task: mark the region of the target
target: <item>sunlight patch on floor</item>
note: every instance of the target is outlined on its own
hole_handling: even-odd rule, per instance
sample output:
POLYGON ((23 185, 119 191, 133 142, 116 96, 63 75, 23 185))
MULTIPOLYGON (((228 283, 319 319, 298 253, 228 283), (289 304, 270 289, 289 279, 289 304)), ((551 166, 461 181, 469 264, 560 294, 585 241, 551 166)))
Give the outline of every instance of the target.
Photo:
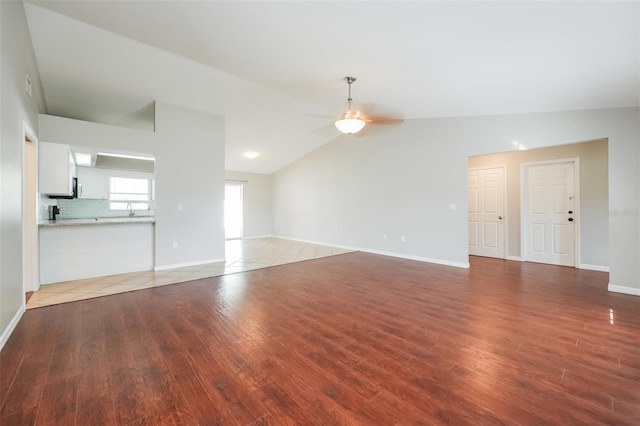
POLYGON ((226 261, 159 271, 145 271, 43 285, 38 292, 33 293, 26 306, 29 309, 92 298, 190 281, 205 278, 241 272, 273 266, 319 258, 351 252, 350 250, 277 238, 258 238, 256 239, 226 241, 226 261))

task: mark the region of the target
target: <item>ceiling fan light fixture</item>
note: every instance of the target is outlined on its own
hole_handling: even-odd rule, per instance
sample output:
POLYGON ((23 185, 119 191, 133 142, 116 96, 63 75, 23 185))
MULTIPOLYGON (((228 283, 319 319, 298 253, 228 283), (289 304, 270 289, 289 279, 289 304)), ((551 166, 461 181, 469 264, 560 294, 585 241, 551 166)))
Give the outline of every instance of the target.
POLYGON ((335 123, 336 128, 343 133, 348 134, 354 134, 362 130, 366 123, 360 116, 360 111, 352 111, 351 104, 352 100, 351 95, 351 84, 357 80, 353 77, 348 76, 344 78, 348 84, 348 109, 335 123))
POLYGON ((341 118, 337 121, 335 123, 336 128, 343 133, 348 134, 354 134, 358 132, 363 129, 365 125, 365 121, 359 118, 359 112, 354 112, 349 110, 341 116, 341 118))

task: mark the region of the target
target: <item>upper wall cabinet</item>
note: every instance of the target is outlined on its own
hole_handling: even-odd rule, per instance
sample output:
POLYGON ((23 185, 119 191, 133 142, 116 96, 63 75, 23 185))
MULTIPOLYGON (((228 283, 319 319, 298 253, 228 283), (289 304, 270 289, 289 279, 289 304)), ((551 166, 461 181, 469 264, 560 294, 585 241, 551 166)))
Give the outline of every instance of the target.
POLYGON ((46 195, 63 196, 69 196, 73 195, 73 179, 76 173, 72 154, 69 145, 44 142, 38 142, 39 183, 39 192, 46 195))
POLYGON ((109 194, 108 190, 109 180, 108 174, 103 170, 87 167, 78 167, 77 170, 80 188, 78 198, 91 199, 108 199, 109 194))

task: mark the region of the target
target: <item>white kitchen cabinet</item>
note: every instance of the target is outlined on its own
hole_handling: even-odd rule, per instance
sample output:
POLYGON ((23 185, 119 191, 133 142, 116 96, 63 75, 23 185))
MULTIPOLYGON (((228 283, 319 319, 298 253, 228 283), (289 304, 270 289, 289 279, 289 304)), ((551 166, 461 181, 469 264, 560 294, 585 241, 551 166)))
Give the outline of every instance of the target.
POLYGON ((105 171, 89 167, 78 167, 78 184, 80 185, 78 198, 89 199, 108 199, 109 193, 108 191, 109 187, 109 176, 105 171))
POLYGON ((46 195, 65 196, 69 196, 73 195, 73 177, 75 177, 75 166, 69 145, 44 142, 38 142, 38 149, 39 177, 39 192, 46 195))

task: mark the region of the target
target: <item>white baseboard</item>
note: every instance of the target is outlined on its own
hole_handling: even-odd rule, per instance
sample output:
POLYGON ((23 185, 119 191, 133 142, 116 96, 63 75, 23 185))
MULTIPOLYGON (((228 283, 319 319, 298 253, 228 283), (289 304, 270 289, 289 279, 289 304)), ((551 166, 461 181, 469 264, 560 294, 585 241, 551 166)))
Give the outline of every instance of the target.
POLYGON ((470 268, 470 263, 455 262, 439 259, 429 258, 392 252, 382 251, 373 249, 361 248, 349 246, 338 245, 329 243, 306 240, 299 239, 281 236, 274 236, 275 238, 279 238, 289 240, 326 246, 369 253, 405 259, 437 264, 461 268, 470 268))
MULTIPOLYGON (((580 269, 590 270, 604 272, 609 272, 609 267, 607 266, 598 265, 584 264, 579 264, 578 267, 580 269)), ((521 261, 522 263, 523 259, 519 256, 515 256, 508 255, 505 260, 521 261)))
POLYGON ((470 268, 470 264, 467 262, 456 262, 439 259, 430 258, 411 255, 401 254, 399 253, 382 251, 370 249, 360 249, 359 251, 375 254, 412 260, 442 265, 455 267, 460 268, 470 268))
POLYGON ((247 237, 243 237, 242 240, 258 239, 263 238, 278 238, 271 234, 267 235, 263 235, 247 237))
POLYGON ((627 294, 631 295, 640 296, 640 288, 633 287, 629 287, 613 285, 610 282, 608 285, 608 291, 613 292, 627 294))
POLYGON ((9 324, 0 337, 0 351, 1 351, 16 327, 25 312, 25 306, 24 303, 16 313, 9 324))
POLYGON ((361 249, 348 246, 338 245, 324 242, 320 242, 300 239, 282 236, 275 235, 271 237, 282 239, 293 241, 306 243, 320 245, 348 250, 357 251, 361 251, 361 249))
POLYGON ((583 269, 596 271, 605 272, 609 272, 609 267, 607 266, 597 265, 583 264, 579 264, 578 267, 579 269, 583 269))
POLYGON ((159 271, 171 269, 202 265, 214 263, 224 262, 227 260, 224 258, 217 259, 213 259, 201 261, 184 263, 178 264, 167 265, 157 266, 154 267, 154 271, 159 271))

